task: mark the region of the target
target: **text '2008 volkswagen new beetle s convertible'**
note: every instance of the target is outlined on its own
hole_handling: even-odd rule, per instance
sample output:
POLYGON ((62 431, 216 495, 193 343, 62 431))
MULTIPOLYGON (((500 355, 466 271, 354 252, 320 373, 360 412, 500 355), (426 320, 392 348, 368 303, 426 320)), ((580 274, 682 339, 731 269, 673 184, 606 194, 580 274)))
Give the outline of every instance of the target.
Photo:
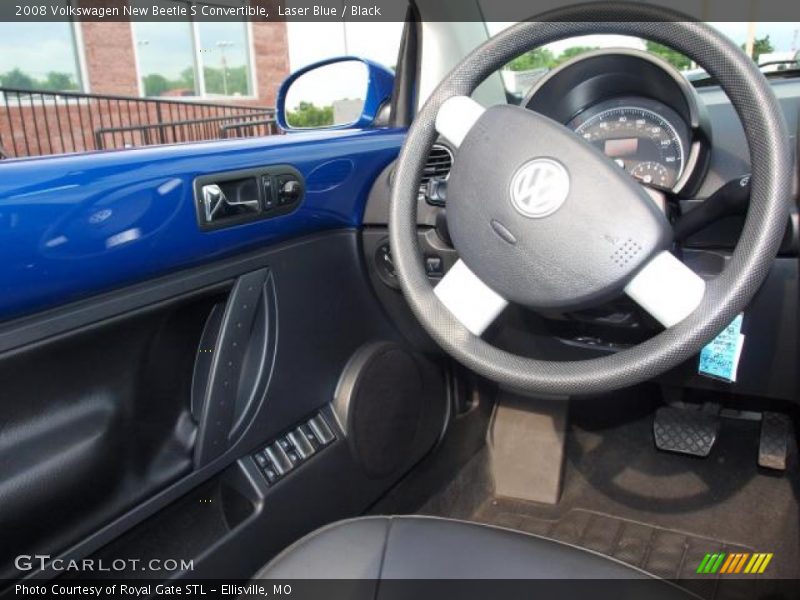
POLYGON ((45 70, 34 47, 0 58, 0 285, 0 567, 8 595, 368 598, 800 598, 800 487, 796 431, 799 395, 797 159, 800 70, 793 8, 746 3, 750 20, 681 14, 644 2, 555 3, 539 13, 520 2, 394 2, 342 19, 339 4, 281 6, 282 20, 248 16, 254 4, 220 1, 216 17, 181 15, 38 21, 32 16, 0 23, 15 49, 39 32, 51 47, 69 47, 45 70), (101 95, 103 85, 126 86, 122 61, 112 71, 97 70, 97 51, 124 48, 130 62, 131 95, 101 95))

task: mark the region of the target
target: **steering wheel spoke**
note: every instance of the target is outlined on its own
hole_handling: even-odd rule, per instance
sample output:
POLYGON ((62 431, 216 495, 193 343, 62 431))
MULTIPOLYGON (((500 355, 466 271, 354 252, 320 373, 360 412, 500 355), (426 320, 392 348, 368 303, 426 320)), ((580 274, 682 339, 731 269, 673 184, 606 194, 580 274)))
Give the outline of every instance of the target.
POLYGON ((479 103, 466 96, 453 96, 445 101, 439 109, 436 117, 435 126, 438 133, 444 137, 457 148, 460 146, 466 136, 480 117, 484 114, 485 110, 479 103))
POLYGON ((703 299, 705 292, 705 281, 692 270, 668 251, 663 251, 646 264, 625 287, 625 293, 663 325, 668 328, 677 324, 694 311, 703 299))
POLYGON ((480 336, 486 329, 502 312, 508 304, 506 300, 475 275, 462 260, 458 260, 434 289, 434 293, 449 311, 474 335, 480 336))

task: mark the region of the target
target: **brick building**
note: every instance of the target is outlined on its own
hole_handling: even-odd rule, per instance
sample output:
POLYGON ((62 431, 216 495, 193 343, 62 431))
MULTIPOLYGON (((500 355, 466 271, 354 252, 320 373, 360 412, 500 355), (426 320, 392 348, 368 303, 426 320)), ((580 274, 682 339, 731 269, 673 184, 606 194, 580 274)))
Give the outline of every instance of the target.
MULTIPOLYGON (((286 24, 282 22, 264 22, 240 23, 244 33, 241 39, 247 44, 243 53, 247 60, 228 69, 246 69, 247 89, 225 94, 223 89, 208 89, 207 82, 196 81, 197 89, 181 88, 171 95, 169 90, 152 93, 147 89, 146 78, 153 75, 144 72, 143 56, 148 40, 144 38, 136 39, 137 31, 157 27, 183 27, 190 28, 192 24, 176 23, 136 24, 121 22, 84 22, 75 24, 80 30, 82 59, 86 80, 84 90, 92 93, 133 96, 170 96, 273 106, 278 85, 288 75, 289 63, 286 24), (202 90, 203 82, 207 87, 202 90)), ((215 52, 220 53, 222 48, 213 46, 209 48, 199 47, 196 52, 203 58, 215 52)), ((198 80, 201 69, 200 65, 194 65, 194 71, 198 80)), ((210 72, 213 67, 205 67, 203 71, 210 72)), ((221 39, 222 43, 237 43, 221 39)), ((194 34, 188 37, 194 42, 194 34)))
MULTIPOLYGON (((190 107, 198 103, 263 109, 274 106, 277 87, 289 72, 287 29, 285 22, 205 21, 161 22, 68 21, 45 23, 0 23, 0 88, 120 96, 149 99, 136 102, 105 102, 89 99, 71 104, 68 98, 3 92, 0 101, 0 146, 6 156, 24 156, 155 143, 165 143, 217 137, 223 121, 181 130, 149 127, 160 122, 212 119, 224 115, 248 113, 242 110, 190 107), (105 130, 135 128, 126 135, 110 137, 105 130)), ((98 5, 98 0, 60 0, 65 3, 98 5)), ((208 0, 214 4, 240 4, 249 0, 208 0)), ((160 0, 126 0, 131 4, 152 5, 160 0)))

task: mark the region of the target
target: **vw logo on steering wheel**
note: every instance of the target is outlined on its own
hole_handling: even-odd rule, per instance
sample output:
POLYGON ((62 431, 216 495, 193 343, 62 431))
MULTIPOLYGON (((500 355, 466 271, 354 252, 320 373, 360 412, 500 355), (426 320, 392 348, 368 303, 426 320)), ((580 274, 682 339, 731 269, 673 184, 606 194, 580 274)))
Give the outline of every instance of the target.
POLYGON ((554 213, 562 206, 568 196, 570 185, 570 177, 565 168, 557 161, 547 158, 537 158, 526 163, 517 170, 512 179, 510 192, 512 203, 516 210, 525 217, 536 218, 542 218, 554 213))

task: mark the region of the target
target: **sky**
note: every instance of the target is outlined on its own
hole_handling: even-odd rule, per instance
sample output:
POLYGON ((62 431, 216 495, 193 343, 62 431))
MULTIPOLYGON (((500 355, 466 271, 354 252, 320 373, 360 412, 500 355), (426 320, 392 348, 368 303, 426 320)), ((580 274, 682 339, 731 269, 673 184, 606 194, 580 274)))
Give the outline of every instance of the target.
MULTIPOLYGON (((308 23, 288 22, 290 64, 293 71, 319 59, 345 53, 344 31, 346 31, 348 53, 370 58, 387 66, 392 66, 396 60, 402 28, 402 23, 308 23)), ((758 23, 756 29, 756 38, 768 34, 777 51, 800 49, 800 23, 758 23)), ((554 43, 550 47, 557 54, 567 47, 575 45, 606 47, 619 46, 643 48, 643 43, 639 40, 618 36, 587 36, 554 43)), ((715 27, 738 43, 743 43, 747 36, 747 23, 711 23, 715 27)), ((513 23, 487 23, 490 33, 497 33, 513 23)))
POLYGON ((295 70, 321 59, 346 54, 368 58, 391 68, 395 64, 402 34, 403 23, 397 22, 346 22, 288 22, 288 29, 290 68, 295 70))
POLYGON ((38 78, 45 78, 49 71, 54 71, 75 74, 77 71, 75 59, 72 49, 71 32, 64 23, 35 23, 0 23, 0 73, 4 73, 16 67, 20 68, 38 78), (38 42, 32 45, 27 42, 33 38, 38 42), (19 48, 25 48, 25 52, 20 52, 19 48))

